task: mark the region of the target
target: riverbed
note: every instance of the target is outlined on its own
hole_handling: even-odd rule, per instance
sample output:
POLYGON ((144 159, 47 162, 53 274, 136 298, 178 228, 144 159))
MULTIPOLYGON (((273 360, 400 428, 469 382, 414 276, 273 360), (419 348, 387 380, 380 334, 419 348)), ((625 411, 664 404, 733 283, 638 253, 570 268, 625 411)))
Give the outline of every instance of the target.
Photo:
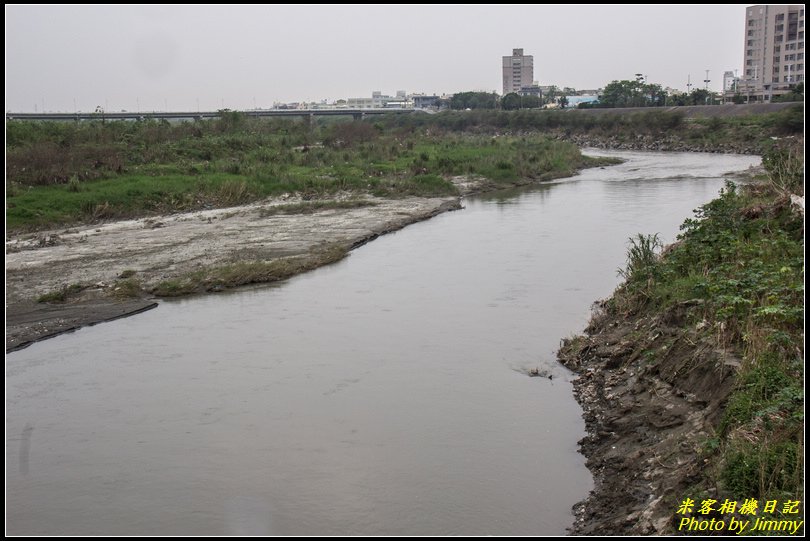
POLYGON ((580 409, 572 397, 571 374, 555 362, 559 340, 583 329, 593 300, 607 296, 617 284, 628 236, 658 232, 666 243, 674 240, 680 222, 721 189, 727 174, 760 162, 751 156, 598 151, 628 160, 620 166, 585 171, 575 177, 524 189, 466 198, 464 211, 443 214, 381 238, 352 252, 348 259, 273 286, 160 304, 150 312, 60 336, 6 356, 7 534, 118 535, 329 534, 450 535, 455 534, 562 535, 573 520, 571 506, 586 496, 593 482, 576 445, 585 432, 580 409))

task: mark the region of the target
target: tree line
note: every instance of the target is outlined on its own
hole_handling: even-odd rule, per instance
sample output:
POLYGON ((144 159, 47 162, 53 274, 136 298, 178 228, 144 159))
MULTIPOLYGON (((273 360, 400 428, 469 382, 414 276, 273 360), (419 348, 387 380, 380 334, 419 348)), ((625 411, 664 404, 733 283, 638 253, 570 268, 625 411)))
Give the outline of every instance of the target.
MULTIPOLYGON (((579 104, 578 108, 607 108, 712 105, 721 103, 721 95, 706 89, 697 88, 688 92, 668 91, 659 84, 649 83, 640 77, 633 80, 615 80, 606 85, 600 93, 597 102, 579 104)), ((570 95, 576 93, 575 89, 567 87, 561 90, 554 86, 550 86, 545 94, 541 92, 537 95, 520 95, 512 92, 501 97, 495 92, 470 91, 458 93, 439 104, 441 108, 448 108, 454 110, 498 109, 505 110, 536 109, 551 106, 565 109, 569 105, 566 94, 570 95)), ((774 99, 774 101, 804 101, 804 83, 799 83, 791 92, 774 99)), ((737 93, 733 98, 733 103, 744 103, 746 98, 737 93)))

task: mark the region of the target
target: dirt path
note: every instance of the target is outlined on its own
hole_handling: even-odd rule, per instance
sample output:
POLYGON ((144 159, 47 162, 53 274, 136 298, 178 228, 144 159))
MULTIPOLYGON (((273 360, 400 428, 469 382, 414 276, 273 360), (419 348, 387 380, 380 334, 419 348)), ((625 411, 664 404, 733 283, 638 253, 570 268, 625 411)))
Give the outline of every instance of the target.
POLYGON ((114 288, 115 281, 130 275, 147 290, 163 280, 178 278, 196 270, 243 261, 266 261, 315 253, 321 246, 338 244, 350 249, 383 234, 461 206, 457 197, 434 198, 378 199, 368 197, 372 206, 320 210, 312 213, 270 214, 273 207, 301 202, 292 198, 272 200, 245 206, 102 224, 7 238, 6 247, 6 351, 23 347, 31 342, 83 326, 109 320, 153 306, 155 301, 149 298, 118 300, 114 288), (38 297, 76 284, 85 289, 63 303, 37 303, 38 297))

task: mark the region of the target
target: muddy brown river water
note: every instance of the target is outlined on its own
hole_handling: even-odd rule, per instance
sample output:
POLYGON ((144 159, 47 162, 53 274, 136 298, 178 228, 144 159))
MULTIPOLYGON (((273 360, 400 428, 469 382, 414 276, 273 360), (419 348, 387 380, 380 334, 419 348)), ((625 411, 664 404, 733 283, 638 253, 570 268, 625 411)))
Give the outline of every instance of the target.
POLYGON ((6 356, 6 517, 8 534, 92 535, 355 534, 429 535, 462 534, 561 535, 572 522, 571 506, 586 496, 593 484, 576 444, 584 434, 581 412, 572 395, 569 372, 556 364, 554 353, 561 339, 584 328, 592 301, 608 296, 617 283, 629 235, 657 232, 670 243, 692 209, 716 196, 726 174, 760 162, 756 156, 642 153, 598 151, 625 158, 627 163, 528 189, 466 199, 466 210, 444 214, 378 239, 354 251, 348 259, 274 286, 171 302, 143 314, 62 335, 6 356), (545 377, 526 377, 534 367, 545 377))

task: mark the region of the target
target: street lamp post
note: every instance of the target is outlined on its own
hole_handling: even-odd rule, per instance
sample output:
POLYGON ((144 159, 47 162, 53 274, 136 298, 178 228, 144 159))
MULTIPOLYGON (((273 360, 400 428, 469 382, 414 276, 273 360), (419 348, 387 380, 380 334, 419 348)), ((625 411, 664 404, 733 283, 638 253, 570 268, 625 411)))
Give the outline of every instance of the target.
POLYGON ((705 103, 707 106, 709 103, 710 97, 708 93, 708 83, 710 82, 709 75, 709 70, 705 70, 706 72, 706 77, 704 80, 705 85, 705 89, 707 92, 705 103))

